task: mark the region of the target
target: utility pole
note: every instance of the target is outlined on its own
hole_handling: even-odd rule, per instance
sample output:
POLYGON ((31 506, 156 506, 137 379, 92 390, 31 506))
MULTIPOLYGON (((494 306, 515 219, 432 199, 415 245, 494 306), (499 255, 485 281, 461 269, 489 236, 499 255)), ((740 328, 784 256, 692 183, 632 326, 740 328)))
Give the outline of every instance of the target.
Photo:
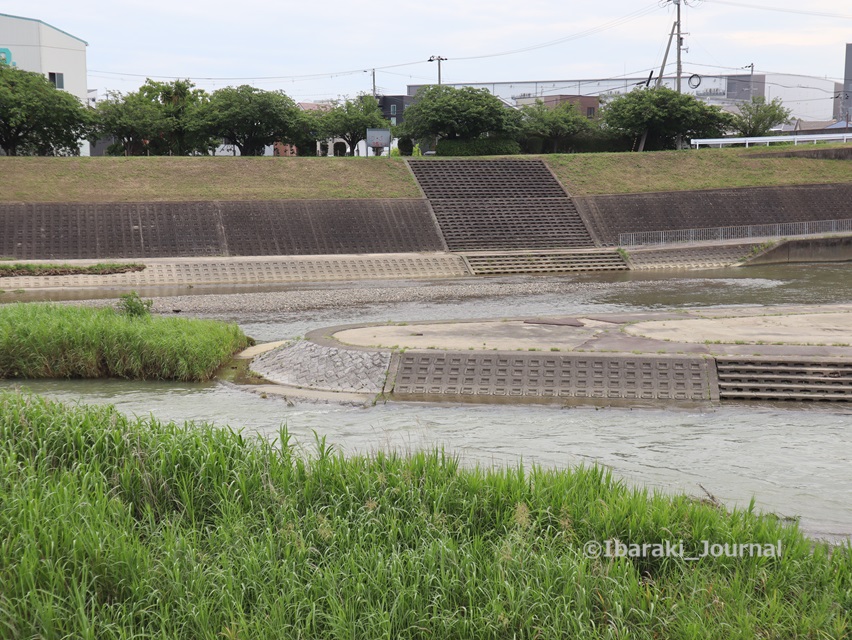
POLYGON ((676 89, 678 93, 681 93, 682 59, 681 53, 683 42, 681 23, 681 0, 673 0, 677 8, 677 70, 676 89))
POLYGON ((671 3, 676 6, 676 24, 677 46, 677 54, 676 89, 679 94, 682 90, 682 60, 683 36, 681 14, 681 5, 690 5, 689 0, 664 0, 665 4, 671 3))
POLYGON ((754 63, 749 64, 742 68, 750 68, 749 94, 750 101, 753 101, 754 97, 754 63))
POLYGON ((428 62, 433 62, 438 61, 438 83, 439 87, 442 83, 441 74, 441 62, 448 59, 440 56, 432 55, 428 60, 428 62))
POLYGON ((372 94, 375 98, 376 96, 376 71, 374 67, 372 70, 372 94))

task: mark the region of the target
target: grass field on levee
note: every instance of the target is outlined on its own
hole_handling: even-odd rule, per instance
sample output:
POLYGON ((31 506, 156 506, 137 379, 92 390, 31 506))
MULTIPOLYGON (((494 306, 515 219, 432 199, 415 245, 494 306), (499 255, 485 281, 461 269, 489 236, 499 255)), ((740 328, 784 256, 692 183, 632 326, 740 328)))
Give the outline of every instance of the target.
MULTIPOLYGON (((401 158, 303 158, 165 157, 97 158, 26 158, 2 158, 0 202, 121 202, 312 199, 421 198, 417 184, 401 158)), ((849 160, 759 156, 779 149, 711 149, 639 153, 566 154, 541 156, 573 196, 589 195, 852 182, 849 160)), ((520 159, 531 159, 535 156, 513 156, 520 159)))

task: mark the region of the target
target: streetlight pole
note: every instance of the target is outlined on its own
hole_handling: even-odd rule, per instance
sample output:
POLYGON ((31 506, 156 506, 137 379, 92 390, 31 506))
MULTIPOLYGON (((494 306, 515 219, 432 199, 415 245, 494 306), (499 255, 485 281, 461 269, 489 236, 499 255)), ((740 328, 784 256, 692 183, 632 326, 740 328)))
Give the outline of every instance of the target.
POLYGON ((438 61, 438 83, 439 87, 442 83, 441 74, 441 62, 448 59, 440 56, 432 55, 428 60, 428 62, 433 62, 438 61))

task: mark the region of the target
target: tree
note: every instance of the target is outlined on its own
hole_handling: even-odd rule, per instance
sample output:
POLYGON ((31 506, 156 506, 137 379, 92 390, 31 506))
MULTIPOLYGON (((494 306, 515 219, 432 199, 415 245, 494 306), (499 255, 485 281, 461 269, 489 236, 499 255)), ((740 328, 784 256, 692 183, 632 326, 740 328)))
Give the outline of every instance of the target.
POLYGON ((366 138, 366 129, 371 128, 390 128, 390 123, 383 116, 377 100, 373 96, 363 95, 354 100, 345 100, 337 104, 320 115, 320 130, 323 138, 342 138, 349 145, 349 155, 354 155, 354 151, 357 144, 366 138))
POLYGON ((443 138, 468 140, 477 138, 485 134, 493 134, 513 136, 520 132, 520 114, 515 110, 507 107, 501 100, 484 89, 477 89, 470 87, 458 88, 432 85, 420 89, 413 104, 405 110, 405 119, 401 126, 402 132, 408 137, 416 139, 438 136, 443 138))
POLYGON ((108 92, 106 99, 99 102, 96 108, 96 137, 113 137, 122 149, 111 152, 127 155, 142 155, 149 152, 149 145, 167 126, 163 112, 148 97, 137 91, 126 94, 118 92, 108 92))
POLYGON ((602 109, 603 123, 610 129, 634 137, 647 136, 645 149, 675 149, 679 139, 721 136, 731 125, 732 117, 718 107, 707 105, 689 94, 682 94, 664 87, 647 89, 637 89, 609 100, 602 109))
POLYGON ((229 87, 217 90, 211 95, 207 110, 207 122, 211 133, 225 139, 228 143, 236 145, 244 156, 263 155, 265 147, 277 141, 291 142, 300 118, 298 107, 285 93, 278 91, 264 91, 245 84, 235 88, 229 87))
POLYGON ((158 108, 160 115, 160 132, 150 140, 150 152, 156 155, 187 155, 195 153, 206 153, 211 146, 210 136, 204 118, 204 113, 209 97, 204 90, 194 88, 195 84, 188 80, 177 80, 170 82, 158 82, 148 79, 138 92, 158 108))
POLYGON ((784 108, 780 98, 775 98, 767 103, 763 96, 755 96, 748 102, 738 103, 739 114, 734 114, 732 121, 733 128, 740 135, 746 137, 755 137, 768 135, 772 127, 790 122, 791 110, 784 108))
POLYGON ((554 107, 547 106, 542 100, 536 100, 535 104, 521 107, 521 123, 522 131, 525 136, 538 138, 550 143, 554 154, 558 151, 559 144, 577 134, 590 131, 592 127, 588 119, 580 113, 576 105, 569 102, 564 102, 554 107))
POLYGON ((7 155, 13 156, 22 153, 44 155, 79 154, 79 140, 86 137, 91 121, 88 111, 75 96, 57 89, 41 74, 20 70, 0 62, 0 146, 7 155))

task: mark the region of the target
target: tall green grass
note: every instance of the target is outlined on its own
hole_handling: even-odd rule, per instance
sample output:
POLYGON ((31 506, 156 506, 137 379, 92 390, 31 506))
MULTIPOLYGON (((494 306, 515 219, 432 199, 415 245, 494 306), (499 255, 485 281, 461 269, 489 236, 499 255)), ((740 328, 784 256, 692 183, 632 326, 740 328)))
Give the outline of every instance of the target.
POLYGON ((86 378, 109 377, 168 380, 201 381, 209 379, 220 365, 248 344, 248 339, 236 325, 207 320, 154 317, 129 317, 109 308, 85 308, 52 304, 30 304, 19 303, 0 306, 0 378, 86 378))
POLYGON ((597 467, 560 471, 539 468, 467 469, 443 452, 342 457, 319 438, 312 454, 297 451, 284 429, 277 444, 204 425, 181 425, 127 419, 110 408, 65 407, 33 396, 0 394, 0 638, 177 638, 181 639, 344 638, 848 638, 852 605, 852 549, 813 545, 794 528, 748 510, 729 513, 685 497, 666 497, 628 488, 597 467), (705 538, 717 542, 782 542, 783 558, 726 558, 687 562, 677 559, 587 559, 581 550, 586 541, 610 538, 628 543, 683 539, 688 551, 705 538))

